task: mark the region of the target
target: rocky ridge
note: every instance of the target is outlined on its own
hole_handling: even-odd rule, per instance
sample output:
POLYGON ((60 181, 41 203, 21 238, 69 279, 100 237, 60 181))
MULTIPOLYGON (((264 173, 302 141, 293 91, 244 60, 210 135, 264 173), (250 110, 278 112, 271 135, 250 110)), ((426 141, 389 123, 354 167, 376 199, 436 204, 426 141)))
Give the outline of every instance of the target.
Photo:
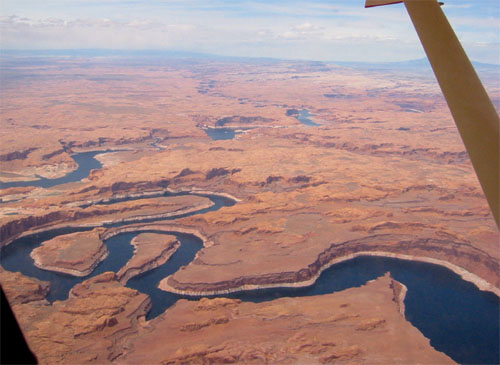
MULTIPOLYGON (((6 109, 1 118, 6 127, 0 137, 2 168, 8 179, 25 180, 35 176, 59 176, 75 168, 69 154, 78 150, 106 149, 125 144, 130 151, 114 154, 112 161, 80 182, 47 189, 15 189, 3 194, 0 210, 0 234, 3 245, 20 236, 64 226, 98 226, 106 222, 153 218, 172 212, 162 210, 166 202, 147 204, 140 202, 113 202, 114 197, 136 197, 168 189, 189 191, 194 189, 222 191, 240 198, 241 203, 218 211, 179 220, 171 225, 196 234, 206 243, 193 262, 171 277, 181 285, 211 285, 244 283, 291 283, 313 278, 327 262, 367 252, 416 259, 426 258, 445 266, 453 265, 499 288, 499 258, 497 230, 435 79, 426 75, 354 70, 321 63, 286 62, 261 63, 200 61, 194 64, 165 59, 165 67, 144 67, 120 62, 112 67, 98 60, 54 59, 37 70, 42 77, 31 77, 32 69, 24 63, 11 62, 12 67, 28 76, 3 84, 6 109), (213 125, 228 115, 249 117, 226 120, 228 125, 256 127, 230 141, 212 141, 200 127, 213 125), (302 126, 287 110, 309 110, 321 127, 302 126)), ((205 318, 200 331, 217 331, 224 323, 205 318)), ((373 319, 361 327, 380 327, 379 319, 373 319)), ((495 98, 500 94, 495 82, 489 82, 495 98)))
POLYGON ((151 305, 149 297, 135 290, 123 287, 117 280, 114 273, 104 273, 75 286, 72 290, 67 300, 42 305, 35 303, 18 304, 13 306, 14 311, 27 340, 29 346, 41 364, 68 363, 81 363, 85 362, 98 363, 109 362, 122 352, 120 344, 123 339, 137 333, 143 320, 151 305))
POLYGON ((169 260, 171 256, 175 253, 180 246, 180 243, 175 236, 161 234, 147 233, 142 233, 132 239, 131 243, 134 247, 134 252, 133 256, 116 274, 119 281, 124 284, 132 277, 162 265, 169 260))
POLYGON ((192 301, 181 300, 164 314, 147 323, 142 332, 125 344, 127 350, 117 359, 117 363, 138 363, 147 362, 175 364, 186 363, 306 363, 310 364, 342 362, 391 364, 398 363, 444 364, 454 362, 448 357, 429 346, 429 341, 406 321, 400 312, 399 298, 394 289, 400 286, 388 276, 370 282, 365 286, 327 295, 297 298, 284 298, 262 303, 253 303, 223 298, 192 301), (163 341, 159 333, 170 338, 168 342, 163 341))
MULTIPOLYGON (((96 203, 92 201, 79 202, 83 207, 75 206, 75 202, 67 202, 63 210, 60 206, 48 212, 44 209, 31 208, 32 212, 21 217, 15 216, 3 217, 0 226, 1 245, 7 245, 15 239, 36 232, 40 232, 58 227, 99 226, 105 223, 131 222, 152 219, 159 219, 188 213, 210 207, 214 204, 207 198, 191 195, 181 196, 148 198, 148 193, 145 199, 137 199, 137 195, 132 196, 135 200, 119 202, 114 204, 107 204, 105 199, 96 203)), ((126 199, 127 196, 119 195, 120 199, 126 199)))
POLYGON ((4 269, 0 265, 0 283, 11 306, 33 302, 45 301, 46 296, 50 289, 50 283, 33 278, 27 277, 18 272, 10 272, 4 269))

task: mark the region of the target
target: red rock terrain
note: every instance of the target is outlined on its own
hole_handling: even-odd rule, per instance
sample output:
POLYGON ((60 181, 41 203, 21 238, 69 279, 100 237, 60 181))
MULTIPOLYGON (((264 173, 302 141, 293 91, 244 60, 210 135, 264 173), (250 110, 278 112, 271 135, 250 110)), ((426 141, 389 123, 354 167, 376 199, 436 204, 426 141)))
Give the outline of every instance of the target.
MULTIPOLYGON (((150 304, 149 298, 135 290, 123 287, 113 273, 104 273, 75 286, 68 299, 50 304, 38 301, 11 301, 12 305, 29 345, 41 363, 101 363, 111 361, 121 363, 258 363, 268 362, 303 363, 362 362, 388 364, 412 363, 435 364, 454 363, 450 358, 430 347, 428 340, 404 318, 404 296, 406 288, 386 275, 361 287, 327 295, 298 298, 284 298, 258 304, 223 298, 194 301, 181 300, 156 319, 145 322, 144 317, 150 304)), ((12 275, 5 271, 0 271, 0 281, 6 289, 12 275)))
MULTIPOLYGON (((104 232, 103 240, 116 232, 154 229, 187 231, 201 237, 205 246, 191 263, 161 282, 162 289, 198 294, 238 290, 251 287, 310 285, 324 267, 361 253, 380 254, 434 262, 451 268, 482 288, 500 293, 498 231, 438 86, 428 70, 377 71, 303 62, 256 62, 202 61, 190 63, 167 60, 146 66, 114 60, 53 59, 47 62, 20 63, 14 68, 19 75, 36 73, 47 77, 21 77, 2 85, 3 110, 0 137, 1 181, 31 179, 36 175, 57 177, 75 168, 69 154, 88 150, 127 149, 100 157, 105 166, 82 181, 50 188, 13 188, 0 191, 0 238, 2 246, 33 232, 68 226, 100 226, 105 222, 123 222, 129 225, 104 232), (237 198, 239 203, 220 210, 166 222, 142 224, 137 221, 178 215, 212 206, 211 200, 200 196, 159 197, 167 191, 215 192, 237 198), (211 141, 203 128, 227 127, 243 131, 232 140, 211 141), (309 109, 318 127, 304 126, 294 116, 294 110, 309 109), (142 198, 124 201, 112 199, 142 198)), ((233 303, 213 311, 200 310, 185 314, 202 302, 181 302, 154 321, 155 325, 185 338, 194 345, 150 349, 170 361, 228 359, 256 361, 281 359, 300 362, 379 360, 374 354, 394 346, 401 349, 398 359, 382 355, 379 362, 414 362, 391 329, 392 321, 378 313, 347 319, 350 327, 332 340, 319 330, 318 341, 302 347, 319 318, 298 303, 308 297, 269 304, 233 303), (257 344, 253 348, 242 338, 245 323, 267 327, 257 314, 260 307, 285 313, 283 319, 298 318, 306 337, 291 335, 284 340, 256 332, 257 344), (239 317, 230 307, 253 315, 239 317), (234 339, 225 336, 225 327, 233 330, 234 339), (373 331, 356 330, 357 326, 373 327, 373 331), (372 345, 366 334, 378 334, 372 345), (202 342, 213 335, 217 343, 202 342), (250 353, 239 352, 245 343, 250 353)), ((126 341, 141 343, 156 343, 154 326, 137 329, 137 318, 145 315, 147 298, 122 286, 115 276, 78 287, 85 294, 49 306, 24 304, 15 307, 31 346, 44 362, 108 361, 123 353, 114 347, 123 337, 111 318, 122 308, 126 308, 119 320, 132 335, 126 341), (110 301, 105 291, 116 292, 116 299, 99 319, 91 316, 100 303, 110 301), (93 310, 76 313, 67 308, 83 303, 93 310), (65 328, 49 328, 49 321, 60 321, 65 328)), ((422 348, 422 362, 447 361, 434 355, 424 339, 413 333, 416 342, 405 349, 418 358, 415 348, 422 348)), ((25 287, 43 294, 46 290, 20 279, 7 296, 24 297, 25 287)), ((356 310, 363 314, 370 297, 356 293, 356 310)), ((135 345, 120 362, 146 358, 135 345)), ((500 95, 499 87, 491 76, 485 82, 494 99, 500 95)), ((397 330, 413 332, 406 321, 397 330)), ((146 260, 162 255, 160 249, 146 260)), ((76 244, 74 253, 86 249, 76 244)))
POLYGON ((147 271, 164 264, 176 252, 180 245, 180 243, 174 236, 150 233, 143 233, 133 238, 131 243, 134 247, 134 252, 133 256, 120 270, 117 274, 118 279, 123 283, 126 283, 131 277, 147 271))
POLYGON ((222 298, 209 300, 205 298, 197 302, 181 300, 163 315, 147 323, 143 331, 127 343, 128 351, 116 362, 133 364, 146 362, 171 364, 192 363, 336 363, 407 364, 411 363, 432 364, 454 363, 449 357, 430 348, 428 340, 405 320, 398 310, 398 299, 400 284, 386 276, 359 288, 349 289, 335 294, 298 298, 285 298, 263 303, 246 303, 236 300, 222 298))
POLYGON ((50 283, 27 277, 18 272, 10 272, 4 269, 0 265, 0 283, 11 306, 19 304, 23 304, 31 302, 45 301, 45 299, 50 289, 50 283))
MULTIPOLYGON (((35 230, 41 231, 58 226, 99 226, 104 223, 131 222, 157 218, 161 218, 179 215, 210 207, 214 204, 207 198, 199 196, 182 196, 150 198, 145 194, 143 199, 122 202, 114 204, 93 205, 93 200, 77 201, 71 201, 55 199, 42 200, 38 198, 30 202, 25 201, 21 209, 11 208, 6 203, 4 212, 8 212, 2 218, 2 226, 0 227, 1 237, 0 245, 8 244, 14 239, 35 230), (11 211, 15 209, 15 214, 11 211)), ((105 195, 98 202, 106 202, 105 195)))
POLYGON ((39 362, 44 364, 57 363, 77 363, 90 362, 101 363, 109 361, 115 356, 115 348, 122 338, 132 335, 137 332, 140 319, 144 317, 151 304, 150 299, 145 295, 140 293, 135 290, 123 287, 117 280, 114 273, 104 273, 75 286, 70 293, 70 298, 64 301, 57 301, 52 304, 27 303, 15 305, 11 304, 27 340, 29 346, 36 355, 39 362))
POLYGON ((34 249, 31 254, 36 266, 43 269, 60 272, 76 276, 87 276, 94 270, 97 265, 107 257, 108 251, 100 238, 100 234, 102 230, 96 229, 89 232, 80 232, 57 236, 50 240, 43 242, 42 245, 34 249))

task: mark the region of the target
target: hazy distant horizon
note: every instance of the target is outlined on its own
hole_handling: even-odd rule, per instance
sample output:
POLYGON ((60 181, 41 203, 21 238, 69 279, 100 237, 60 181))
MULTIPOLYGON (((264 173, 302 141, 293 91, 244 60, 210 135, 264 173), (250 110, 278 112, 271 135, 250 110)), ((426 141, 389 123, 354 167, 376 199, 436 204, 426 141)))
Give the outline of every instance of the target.
MULTIPOLYGON (((368 9, 363 8, 365 0, 292 0, 288 1, 268 0, 216 0, 209 2, 198 0, 129 0, 125 1, 105 0, 47 0, 42 2, 31 0, 3 0, 0 12, 0 49, 136 49, 174 49, 178 51, 206 53, 232 57, 248 57, 353 62, 395 62, 423 58, 425 54, 404 6, 400 4, 368 9)), ((496 0, 447 0, 443 8, 470 58, 485 63, 500 64, 500 3, 496 0)))
MULTIPOLYGON (((320 60, 300 58, 293 59, 287 58, 248 56, 227 56, 222 54, 182 51, 171 49, 120 49, 98 48, 82 48, 80 49, 0 49, 0 56, 7 55, 40 56, 67 56, 80 57, 84 56, 91 57, 123 57, 127 56, 136 57, 144 57, 193 58, 236 60, 259 60, 273 62, 312 62, 329 63, 341 65, 345 64, 374 65, 407 65, 430 67, 430 63, 426 57, 417 58, 394 61, 368 61, 328 60, 320 60)), ((493 63, 483 62, 471 59, 472 63, 477 66, 496 67, 500 67, 500 63, 493 63)))

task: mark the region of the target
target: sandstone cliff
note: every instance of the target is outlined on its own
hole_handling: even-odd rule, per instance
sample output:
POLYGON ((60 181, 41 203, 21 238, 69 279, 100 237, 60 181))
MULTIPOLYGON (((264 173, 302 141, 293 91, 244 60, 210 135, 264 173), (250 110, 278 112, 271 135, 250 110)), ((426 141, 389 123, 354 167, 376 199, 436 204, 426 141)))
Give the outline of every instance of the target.
POLYGON ((41 364, 94 362, 99 363, 108 362, 121 353, 120 341, 127 336, 131 336, 137 333, 139 324, 149 310, 151 303, 149 298, 135 290, 123 287, 117 280, 114 273, 104 273, 75 286, 72 290, 69 298, 64 301, 57 301, 52 304, 40 305, 31 303, 15 305, 12 309, 16 315, 27 340, 29 346, 41 364))
POLYGON ((142 233, 132 239, 131 243, 134 247, 134 252, 133 257, 117 272, 117 277, 120 282, 125 283, 132 277, 162 265, 169 260, 172 255, 176 252, 180 245, 180 243, 175 236, 150 233, 142 233))
POLYGON ((360 288, 349 289, 335 294, 298 298, 284 298, 262 303, 250 303, 224 298, 191 301, 181 300, 164 314, 149 322, 140 334, 126 343, 127 351, 116 360, 120 363, 166 363, 170 364, 193 363, 284 363, 311 364, 322 363, 419 364, 449 364, 454 363, 448 356, 433 349, 426 338, 406 321, 400 312, 394 290, 399 284, 386 275, 360 288), (163 341, 166 335, 170 341, 163 341))

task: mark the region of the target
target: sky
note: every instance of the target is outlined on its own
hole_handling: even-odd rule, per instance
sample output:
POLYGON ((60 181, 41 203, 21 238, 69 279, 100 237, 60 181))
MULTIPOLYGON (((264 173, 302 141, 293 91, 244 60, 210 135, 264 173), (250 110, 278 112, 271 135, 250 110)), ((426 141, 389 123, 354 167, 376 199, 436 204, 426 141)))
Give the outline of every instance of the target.
MULTIPOLYGON (((230 56, 317 60, 322 61, 348 61, 377 62, 410 60, 426 57, 403 4, 364 9, 364 0, 0 0, 0 49, 150 49, 198 52, 230 56)), ((445 0, 444 11, 471 59, 482 62, 500 64, 500 0, 445 0)))

